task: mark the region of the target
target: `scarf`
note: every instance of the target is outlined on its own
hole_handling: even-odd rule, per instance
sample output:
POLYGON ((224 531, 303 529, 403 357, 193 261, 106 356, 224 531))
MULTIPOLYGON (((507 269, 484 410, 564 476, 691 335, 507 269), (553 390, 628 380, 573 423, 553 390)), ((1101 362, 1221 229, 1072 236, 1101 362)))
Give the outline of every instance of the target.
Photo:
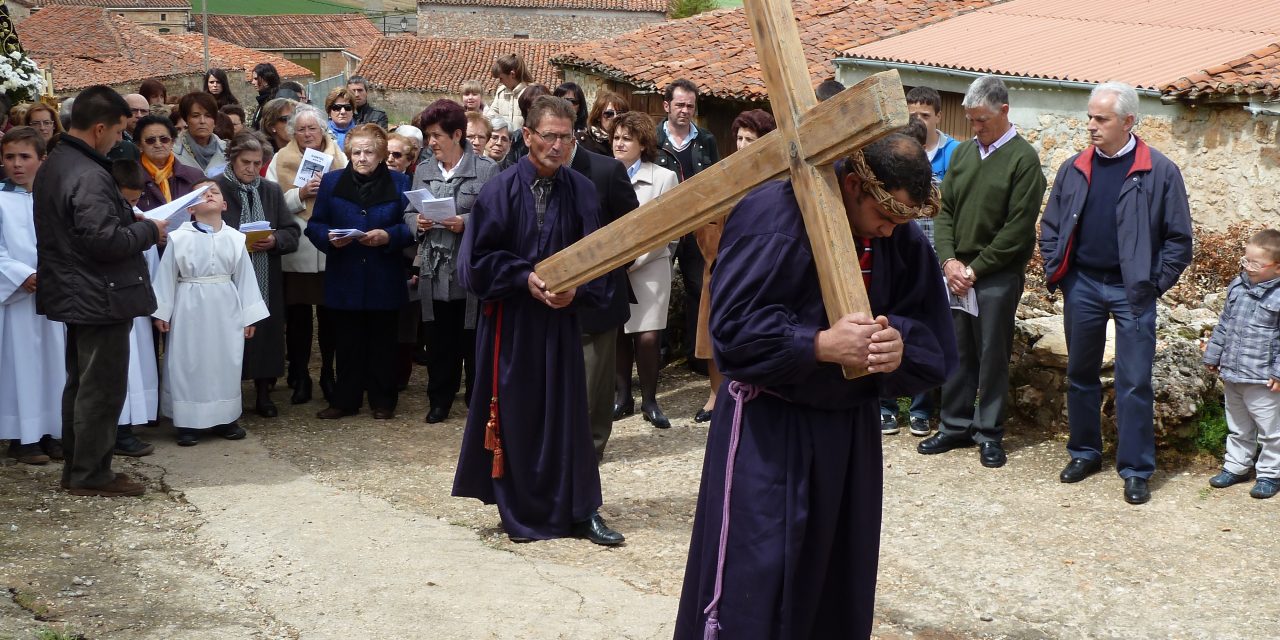
POLYGON ((187 131, 182 134, 186 138, 185 142, 187 146, 192 152, 195 158, 200 165, 201 169, 207 169, 210 161, 220 150, 221 145, 219 140, 216 135, 211 135, 209 141, 206 145, 200 145, 187 131))
POLYGON ((354 203, 365 209, 387 202, 398 202, 402 195, 397 189, 388 167, 382 163, 377 165, 372 174, 365 176, 360 174, 351 167, 347 168, 339 178, 334 188, 334 195, 354 203))
MULTIPOLYGON (((235 186, 241 207, 240 219, 238 226, 253 222, 257 222, 266 220, 258 190, 261 183, 261 177, 255 177, 254 181, 247 184, 234 177, 223 181, 231 183, 235 186)), ((260 291, 263 300, 269 300, 269 268, 268 255, 260 250, 249 253, 260 291)))
MULTIPOLYGON (((292 186, 300 167, 303 153, 294 139, 278 152, 273 160, 276 164, 276 181, 286 191, 297 188, 292 186)), ((346 168, 348 162, 346 156, 340 152, 332 138, 325 136, 325 146, 319 151, 334 158, 330 171, 346 168)), ((296 213, 301 220, 306 221, 310 219, 315 203, 315 199, 304 201, 304 210, 296 213)))
POLYGON ((158 167, 153 164, 145 154, 141 156, 141 164, 150 176, 161 192, 165 203, 172 202, 172 196, 169 180, 173 177, 173 171, 175 158, 172 152, 168 157, 166 162, 162 167, 158 167))

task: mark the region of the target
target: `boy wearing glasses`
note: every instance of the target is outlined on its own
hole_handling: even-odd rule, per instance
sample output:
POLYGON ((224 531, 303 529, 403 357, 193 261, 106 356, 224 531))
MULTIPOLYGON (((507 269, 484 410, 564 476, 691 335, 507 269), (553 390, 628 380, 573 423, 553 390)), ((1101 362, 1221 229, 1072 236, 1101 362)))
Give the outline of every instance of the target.
POLYGON ((1280 489, 1280 231, 1268 229, 1251 236, 1241 260, 1242 273, 1228 287, 1226 304, 1208 345, 1203 360, 1207 368, 1223 379, 1228 434, 1223 470, 1209 481, 1213 488, 1223 488, 1246 481, 1251 470, 1256 470, 1257 480, 1249 495, 1261 499, 1272 498, 1280 489))

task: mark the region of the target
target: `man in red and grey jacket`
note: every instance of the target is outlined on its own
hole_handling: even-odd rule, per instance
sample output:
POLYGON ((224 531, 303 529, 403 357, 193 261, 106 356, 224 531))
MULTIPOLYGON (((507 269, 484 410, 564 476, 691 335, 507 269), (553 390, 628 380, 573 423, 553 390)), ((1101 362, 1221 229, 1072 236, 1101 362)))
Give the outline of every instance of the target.
POLYGON ((1049 289, 1063 289, 1068 358, 1069 463, 1059 475, 1063 483, 1078 482, 1101 469, 1100 409, 1102 389, 1099 377, 1108 318, 1115 318, 1115 386, 1118 441, 1116 467, 1125 484, 1124 499, 1133 505, 1149 501, 1147 482, 1155 468, 1151 370, 1155 351, 1156 299, 1174 285, 1192 258, 1192 227, 1187 196, 1180 171, 1174 163, 1131 133, 1139 110, 1136 90, 1122 83, 1105 83, 1093 89, 1088 106, 1088 129, 1092 145, 1066 161, 1059 170, 1042 218, 1040 246, 1049 289))

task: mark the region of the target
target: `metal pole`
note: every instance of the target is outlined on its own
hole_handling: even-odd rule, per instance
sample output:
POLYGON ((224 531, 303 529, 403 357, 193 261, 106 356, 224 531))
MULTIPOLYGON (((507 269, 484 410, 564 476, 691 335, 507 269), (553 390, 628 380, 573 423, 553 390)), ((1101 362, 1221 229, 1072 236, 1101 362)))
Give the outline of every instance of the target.
MULTIPOLYGON (((210 68, 209 46, 208 25, 208 21, 207 0, 202 0, 203 30, 203 55, 204 71, 207 76, 210 68)), ((227 90, 225 87, 223 91, 227 90)))

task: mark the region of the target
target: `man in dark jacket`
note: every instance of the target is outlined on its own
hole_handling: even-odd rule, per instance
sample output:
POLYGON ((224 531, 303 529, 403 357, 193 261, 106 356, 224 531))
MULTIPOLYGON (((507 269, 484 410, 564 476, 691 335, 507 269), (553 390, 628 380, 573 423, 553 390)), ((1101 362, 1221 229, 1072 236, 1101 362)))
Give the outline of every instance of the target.
MULTIPOLYGON (((630 288, 626 268, 622 267, 608 274, 614 290, 604 308, 579 310, 587 386, 588 419, 591 428, 597 461, 601 460, 612 426, 616 360, 617 330, 630 319, 630 288)), ((594 153, 578 146, 575 138, 571 152, 570 167, 591 180, 595 187, 600 205, 600 225, 606 225, 638 207, 638 200, 625 167, 615 159, 594 153)), ((669 422, 659 411, 657 417, 665 423, 656 426, 669 428, 669 422)))
POLYGON ((1107 82, 1095 88, 1088 104, 1088 130, 1093 145, 1064 162, 1059 170, 1043 216, 1040 243, 1049 289, 1063 288, 1068 357, 1069 463, 1059 477, 1064 484, 1078 482, 1101 469, 1100 411, 1102 388, 1099 377, 1109 316, 1115 320, 1115 381, 1118 442, 1116 468, 1125 483, 1124 498, 1131 504, 1142 504, 1150 498, 1147 482, 1155 468, 1155 452, 1151 372, 1156 342, 1156 299, 1174 285, 1192 257, 1192 229, 1187 196, 1180 171, 1174 163, 1131 133, 1137 115, 1138 97, 1132 86, 1107 82))
POLYGON ((66 454, 61 485, 75 495, 134 496, 144 493, 144 485, 111 470, 112 449, 116 441, 116 426, 127 392, 130 330, 133 318, 151 314, 157 307, 142 252, 165 237, 164 221, 137 220, 113 180, 105 155, 117 141, 131 114, 129 104, 111 88, 98 84, 75 97, 70 128, 36 177, 34 208, 38 257, 37 310, 50 319, 67 324, 66 358, 68 375, 63 397, 63 444, 66 454))
MULTIPOLYGON (((656 164, 675 172, 682 183, 719 160, 720 156, 714 136, 708 131, 700 129, 693 122, 697 107, 697 87, 691 81, 681 78, 672 82, 665 89, 663 107, 668 117, 656 126, 658 153, 656 164)), ((705 262, 692 232, 679 239, 675 256, 678 262, 684 287, 685 331, 685 353, 692 369, 706 375, 706 365, 695 358, 694 349, 705 262)))
POLYGON ((385 112, 372 106, 368 101, 367 88, 367 80, 361 76, 353 76, 348 80, 347 87, 348 92, 352 95, 353 103, 355 107, 354 124, 358 125, 370 123, 376 124, 384 129, 388 128, 388 117, 385 112))

